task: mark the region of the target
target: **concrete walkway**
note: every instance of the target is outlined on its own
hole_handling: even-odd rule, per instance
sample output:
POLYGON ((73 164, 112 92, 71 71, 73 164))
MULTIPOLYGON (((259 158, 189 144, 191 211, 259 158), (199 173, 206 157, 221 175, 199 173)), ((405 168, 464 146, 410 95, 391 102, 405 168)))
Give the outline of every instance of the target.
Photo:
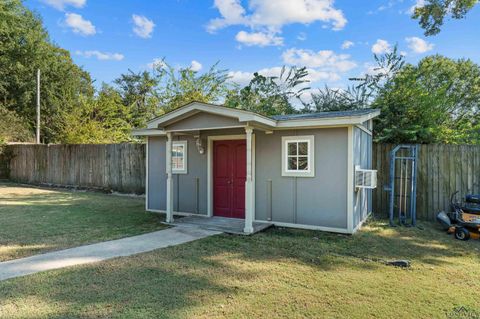
POLYGON ((44 271, 78 265, 87 264, 117 257, 127 256, 185 243, 221 233, 221 232, 192 227, 175 227, 141 235, 83 246, 33 256, 4 262, 0 262, 0 281, 44 271))

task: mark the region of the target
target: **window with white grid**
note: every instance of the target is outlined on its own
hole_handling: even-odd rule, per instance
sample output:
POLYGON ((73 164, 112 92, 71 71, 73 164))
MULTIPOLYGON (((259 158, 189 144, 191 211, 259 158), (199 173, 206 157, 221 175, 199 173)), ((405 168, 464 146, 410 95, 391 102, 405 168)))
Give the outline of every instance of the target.
POLYGON ((172 164, 172 172, 175 173, 186 174, 187 172, 187 141, 173 141, 172 144, 171 158, 172 164))
POLYGON ((313 144, 314 140, 314 136, 291 136, 282 138, 282 176, 289 176, 310 177, 314 176, 313 163, 314 156, 313 152, 314 148, 313 144))

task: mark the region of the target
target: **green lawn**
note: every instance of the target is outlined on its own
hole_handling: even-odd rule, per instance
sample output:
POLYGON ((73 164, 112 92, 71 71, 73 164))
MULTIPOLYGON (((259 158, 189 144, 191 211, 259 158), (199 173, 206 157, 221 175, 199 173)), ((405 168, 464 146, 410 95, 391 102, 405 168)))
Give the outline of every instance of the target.
POLYGON ((125 258, 119 258, 101 263, 42 273, 26 277, 0 282, 0 317, 11 318, 197 318, 406 318, 458 318, 446 316, 456 307, 465 306, 468 312, 480 311, 480 241, 460 242, 447 235, 430 223, 421 223, 423 229, 389 228, 381 220, 370 223, 354 236, 347 236, 311 231, 274 228, 251 237, 220 235, 178 246, 125 258), (412 268, 404 269, 384 265, 383 260, 408 259, 412 262, 412 268))
POLYGON ((144 199, 136 198, 115 196, 96 193, 61 191, 35 188, 3 183, 0 187, 0 261, 14 259, 53 250, 124 237, 157 230, 166 227, 161 224, 162 216, 145 212, 144 207, 144 199))

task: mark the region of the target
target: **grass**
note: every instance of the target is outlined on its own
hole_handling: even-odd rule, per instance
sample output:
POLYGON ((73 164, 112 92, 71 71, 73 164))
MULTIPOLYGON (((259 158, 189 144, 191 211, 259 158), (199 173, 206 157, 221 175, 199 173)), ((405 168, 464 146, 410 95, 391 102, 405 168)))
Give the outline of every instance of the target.
POLYGON ((42 189, 4 183, 0 187, 0 261, 4 261, 23 257, 48 251, 124 237, 157 230, 165 227, 160 223, 163 217, 156 214, 144 212, 144 199, 109 195, 97 193, 77 192, 42 189))
POLYGON ((447 235, 430 223, 421 223, 423 229, 391 228, 381 221, 370 221, 357 235, 349 236, 312 231, 275 228, 250 237, 226 235, 220 235, 181 245, 134 256, 104 262, 37 274, 0 283, 0 317, 11 318, 238 318, 445 318, 461 305, 470 313, 480 311, 480 266, 480 241, 460 242, 447 235), (393 259, 409 259, 413 264, 408 270, 385 265, 383 261, 393 259))

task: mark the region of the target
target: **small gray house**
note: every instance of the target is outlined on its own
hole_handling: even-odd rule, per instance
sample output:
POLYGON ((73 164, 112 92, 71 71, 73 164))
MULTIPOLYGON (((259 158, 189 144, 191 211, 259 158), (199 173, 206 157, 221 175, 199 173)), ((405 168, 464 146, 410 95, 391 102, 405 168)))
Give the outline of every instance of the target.
POLYGON ((376 171, 372 171, 372 119, 379 115, 379 111, 368 109, 352 111, 289 115, 267 117, 253 112, 197 102, 193 102, 148 122, 147 128, 135 130, 134 135, 147 137, 147 153, 146 210, 166 213, 168 222, 172 222, 175 215, 202 215, 206 217, 219 216, 245 220, 244 233, 253 233, 253 223, 271 223, 279 226, 312 229, 351 234, 359 228, 371 210, 371 190, 376 187, 376 171))

